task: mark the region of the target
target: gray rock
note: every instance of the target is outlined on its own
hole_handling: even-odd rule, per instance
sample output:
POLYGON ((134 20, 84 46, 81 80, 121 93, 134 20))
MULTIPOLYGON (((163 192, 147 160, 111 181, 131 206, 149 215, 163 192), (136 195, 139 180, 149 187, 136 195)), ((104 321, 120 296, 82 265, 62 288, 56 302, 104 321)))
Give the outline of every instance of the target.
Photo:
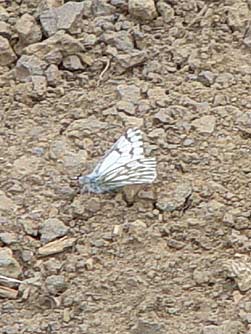
POLYGON ((65 291, 67 287, 64 276, 62 275, 51 275, 46 278, 45 285, 49 293, 53 295, 57 295, 60 294, 65 291))
POLYGON ((251 324, 251 313, 244 312, 242 309, 239 313, 239 315, 243 322, 250 324, 251 324))
POLYGON ((97 43, 98 39, 96 35, 94 34, 83 33, 82 35, 81 33, 81 38, 80 40, 84 47, 87 47, 85 48, 90 49, 97 43))
POLYGON ((230 87, 236 84, 237 84, 235 76, 230 73, 226 72, 225 72, 218 74, 218 75, 215 80, 215 84, 218 85, 216 86, 222 89, 225 88, 225 89, 230 87))
POLYGON ((130 15, 135 18, 142 21, 147 21, 152 20, 157 17, 157 12, 155 6, 154 0, 129 0, 128 3, 128 7, 130 15))
POLYGON ((168 246, 171 248, 173 248, 179 250, 185 247, 186 245, 186 243, 185 242, 179 241, 175 239, 169 238, 171 239, 169 239, 166 241, 168 246))
POLYGON ((13 256, 11 249, 10 249, 6 247, 4 248, 0 248, 0 274, 10 277, 17 278, 21 273, 21 267, 18 262, 17 262, 13 256))
POLYGON ((230 277, 233 277, 240 291, 243 292, 247 291, 251 289, 251 265, 243 259, 243 260, 238 259, 238 260, 231 261, 227 264, 227 268, 229 272, 230 277))
MULTIPOLYGON (((148 89, 147 94, 150 100, 155 102, 158 105, 162 107, 164 107, 169 102, 168 97, 168 96, 165 89, 160 87, 153 87, 155 88, 148 89)), ((171 112, 174 113, 173 109, 177 106, 171 106, 169 107, 171 112)), ((179 106, 178 107, 179 109, 179 106)))
POLYGON ((243 302, 243 307, 246 312, 251 312, 251 302, 245 302, 244 304, 243 302))
POLYGON ((201 334, 224 334, 223 329, 219 326, 211 325, 209 326, 205 326, 202 330, 201 334))
POLYGON ((1 23, 2 21, 6 22, 9 18, 9 14, 6 10, 1 4, 0 7, 0 19, 1 23))
POLYGON ((192 193, 192 187, 190 183, 186 182, 182 182, 174 187, 174 189, 170 189, 172 188, 170 187, 168 195, 166 197, 158 199, 158 200, 156 205, 159 210, 164 211, 172 212, 176 210, 182 210, 186 202, 191 195, 192 193))
POLYGON ((141 93, 140 88, 135 85, 128 85, 122 84, 117 87, 117 91, 120 99, 124 101, 130 102, 134 103, 140 100, 141 96, 141 93))
POLYGON ((83 202, 83 199, 80 195, 79 197, 75 197, 74 200, 71 205, 72 208, 75 216, 81 216, 90 217, 99 212, 101 208, 101 204, 99 200, 94 198, 90 198, 90 199, 86 201, 85 199, 83 202))
POLYGON ((128 8, 128 0, 111 0, 111 5, 115 6, 115 7, 120 9, 123 10, 127 10, 128 8))
POLYGON ((99 131, 106 128, 108 123, 100 121, 94 116, 90 116, 89 118, 85 119, 80 119, 72 122, 69 126, 65 132, 67 136, 71 137, 82 138, 85 136, 86 132, 96 133, 95 132, 95 131, 99 131))
POLYGON ((146 238, 146 234, 148 233, 147 226, 143 221, 137 219, 136 221, 129 223, 126 226, 126 228, 128 228, 129 233, 135 240, 142 241, 146 238))
POLYGON ((43 243, 47 243, 60 237, 65 236, 68 232, 69 229, 63 222, 56 218, 50 218, 45 221, 44 222, 40 228, 41 240, 43 243))
POLYGON ((48 259, 48 260, 44 262, 44 266, 46 271, 49 275, 53 275, 57 274, 57 272, 61 269, 63 264, 61 263, 63 262, 61 262, 55 258, 52 258, 48 259))
POLYGON ((85 205, 83 202, 82 197, 78 196, 80 197, 75 197, 72 203, 71 202, 71 207, 73 212, 73 216, 82 216, 83 218, 83 214, 84 216, 86 210, 85 205))
POLYGON ((50 64, 61 64, 62 58, 71 55, 79 53, 86 51, 85 50, 82 44, 78 40, 73 37, 62 31, 59 31, 54 35, 47 39, 39 43, 37 43, 27 46, 23 51, 24 54, 29 55, 33 55, 37 57, 42 60, 46 60, 50 64))
POLYGON ((28 45, 31 44, 41 41, 42 37, 42 32, 40 27, 37 23, 35 19, 32 15, 26 13, 26 14, 23 15, 17 20, 16 27, 15 26, 19 39, 19 48, 23 48, 28 45))
POLYGON ((157 2, 157 7, 158 11, 161 15, 165 23, 168 23, 172 21, 174 17, 174 9, 168 4, 162 0, 162 1, 157 2))
POLYGON ((64 5, 64 0, 40 0, 37 6, 36 15, 35 13, 36 18, 38 17, 44 12, 50 9, 60 7, 64 5))
POLYGON ((123 121, 123 123, 124 123, 126 127, 139 127, 140 129, 141 125, 142 127, 144 123, 144 119, 141 117, 139 117, 129 116, 123 113, 120 113, 119 115, 123 121))
POLYGON ((36 75, 42 76, 44 73, 44 71, 48 65, 47 64, 47 63, 41 60, 37 57, 36 56, 32 56, 22 55, 18 60, 16 64, 16 78, 20 81, 24 82, 27 81, 31 81, 31 76, 36 75))
POLYGON ((130 52, 126 54, 124 54, 116 55, 115 58, 116 63, 124 69, 128 69, 142 64, 147 60, 147 54, 145 50, 135 50, 135 49, 130 52))
POLYGON ((42 156, 44 153, 44 148, 40 147, 33 147, 32 149, 32 153, 36 155, 37 156, 42 156))
POLYGON ((214 116, 204 116, 202 117, 197 119, 192 122, 192 126, 195 127, 197 131, 203 134, 211 134, 214 130, 216 122, 216 120, 214 116))
POLYGON ((151 141, 157 142, 155 141, 161 140, 166 138, 166 131, 162 128, 154 128, 153 130, 148 133, 148 137, 151 139, 153 140, 151 141))
POLYGON ((249 48, 251 47, 251 31, 250 27, 248 27, 245 32, 245 34, 243 40, 244 45, 249 48))
POLYGON ((213 72, 209 71, 203 71, 199 73, 198 77, 198 81, 199 81, 204 85, 208 87, 209 87, 214 83, 216 76, 213 72))
POLYGON ((106 32, 102 35, 102 39, 103 41, 111 46, 115 47, 117 50, 121 51, 125 51, 134 49, 134 44, 131 36, 128 31, 122 31, 124 30, 117 32, 112 31, 106 32))
POLYGON ((0 66, 8 65, 12 63, 16 60, 17 57, 10 45, 8 39, 4 38, 5 37, 0 36, 0 66))
POLYGON ((154 191, 150 190, 141 190, 139 191, 137 196, 141 199, 150 200, 155 200, 156 198, 154 191))
POLYGON ((229 320, 225 320, 222 325, 223 331, 224 334, 238 334, 244 332, 244 325, 239 321, 229 320))
POLYGON ((12 34, 11 29, 9 24, 5 22, 0 22, 0 36, 1 36, 7 39, 11 39, 10 38, 12 34))
POLYGON ((11 212, 15 209, 15 205, 11 198, 7 197, 5 193, 4 192, 0 190, 0 212, 11 212))
POLYGON ((9 245, 17 242, 17 238, 16 234, 7 232, 2 232, 4 233, 0 233, 0 239, 5 245, 9 245))
POLYGON ((37 76, 32 76, 31 78, 33 85, 33 96, 37 98, 44 97, 46 93, 47 89, 47 83, 46 78, 45 76, 41 76, 35 75, 37 76))
POLYGON ((127 113, 125 114, 134 115, 135 113, 136 108, 135 106, 132 102, 126 101, 122 101, 124 100, 117 102, 116 107, 118 111, 121 111, 127 113))
POLYGON ((38 226, 34 221, 28 220, 24 220, 26 221, 22 221, 23 228, 26 234, 34 237, 37 237, 38 233, 38 226))
MULTIPOLYGON (((81 60, 84 65, 91 66, 94 71, 95 71, 95 67, 96 56, 95 56, 92 54, 83 53, 79 53, 78 56, 79 56, 81 60), (93 66, 92 65, 94 65, 95 66, 93 66)), ((88 78, 87 74, 83 73, 82 74, 82 75, 88 78)), ((97 66, 99 66, 98 64, 97 66)))
POLYGON ((86 151, 82 150, 80 150, 76 153, 70 152, 66 152, 63 156, 63 164, 66 169, 76 169, 76 171, 83 166, 86 161, 87 157, 87 155, 86 151))
POLYGON ((28 262, 31 261, 34 255, 34 253, 30 250, 23 250, 21 254, 22 258, 22 259, 24 262, 28 262))
POLYGON ((86 201, 86 209, 91 212, 93 213, 97 213, 101 209, 101 205, 100 201, 94 198, 92 198, 86 201))
POLYGON ((167 109, 163 109, 163 107, 161 110, 154 115, 154 119, 155 119, 160 122, 163 123, 168 123, 172 124, 173 120, 172 121, 172 117, 170 117, 170 114, 167 109))
POLYGON ((64 69, 71 71, 82 70, 85 68, 81 62, 80 58, 78 56, 74 55, 68 55, 70 56, 66 56, 63 60, 63 65, 64 69))
POLYGON ((70 151, 70 147, 67 141, 63 138, 59 140, 55 140, 51 143, 50 148, 49 154, 51 159, 57 160, 58 159, 62 159, 65 154, 69 151, 70 151))
MULTIPOLYGON (((10 325, 12 326, 6 325, 2 326, 2 333, 10 334, 14 334, 18 332, 19 332, 20 328, 21 327, 17 324, 13 325, 10 325)), ((16 299, 17 297, 16 295, 15 297, 13 296, 12 298, 16 299)), ((6 298, 10 298, 12 297, 7 295, 8 297, 6 298)))
POLYGON ((56 87, 58 85, 62 78, 61 72, 59 70, 57 65, 53 64, 51 64, 45 71, 45 73, 48 85, 54 87, 56 87))
POLYGON ((116 8, 109 4, 104 1, 92 1, 92 5, 91 8, 92 12, 95 17, 98 16, 108 16, 113 14, 116 12, 116 8))
MULTIPOLYGON (((177 124, 177 119, 186 117, 185 116, 187 111, 187 108, 181 106, 175 105, 173 105, 166 108, 162 108, 159 112, 154 115, 154 119, 162 123, 173 124, 177 124)), ((167 105, 169 100, 167 95, 165 94, 161 94, 161 92, 158 92, 158 89, 152 89, 151 92, 151 96, 149 93, 148 95, 151 100, 152 103, 154 103, 159 106, 163 106, 167 105)))
POLYGON ((251 134, 251 113, 250 111, 246 111, 244 112, 238 112, 238 116, 236 118, 236 122, 239 129, 245 133, 250 134, 251 134))
POLYGON ((44 32, 46 36, 51 36, 59 30, 64 30, 69 31, 73 33, 77 31, 82 18, 84 14, 84 6, 85 8, 84 2, 72 2, 70 1, 60 7, 51 9, 42 13, 39 18, 44 32))
POLYGON ((96 240, 91 241, 91 245, 97 248, 101 248, 105 246, 105 244, 104 240, 98 239, 94 239, 96 240))
POLYGON ((210 280, 210 278, 212 274, 210 271, 203 270, 196 268, 193 273, 193 279, 195 280, 196 284, 201 284, 208 283, 210 280))
POLYGON ((132 328, 130 332, 132 334, 162 334, 166 333, 166 331, 163 324, 156 323, 149 320, 149 321, 140 319, 132 328))
POLYGON ((103 31, 114 31, 114 20, 112 16, 104 16, 106 17, 100 16, 102 17, 97 17, 94 19, 95 29, 94 31, 98 37, 103 31))
POLYGON ((193 145, 194 144, 194 140, 191 138, 187 138, 183 141, 183 145, 187 147, 193 145))

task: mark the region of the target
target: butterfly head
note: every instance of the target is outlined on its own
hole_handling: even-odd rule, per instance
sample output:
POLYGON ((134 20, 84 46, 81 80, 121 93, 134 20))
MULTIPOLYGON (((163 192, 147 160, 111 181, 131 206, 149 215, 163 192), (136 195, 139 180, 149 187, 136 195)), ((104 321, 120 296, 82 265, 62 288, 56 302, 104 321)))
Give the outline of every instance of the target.
POLYGON ((81 176, 78 178, 79 184, 81 188, 81 193, 85 193, 86 192, 90 193, 91 192, 99 193, 101 192, 99 187, 96 182, 96 176, 95 178, 92 174, 88 174, 88 175, 81 176))

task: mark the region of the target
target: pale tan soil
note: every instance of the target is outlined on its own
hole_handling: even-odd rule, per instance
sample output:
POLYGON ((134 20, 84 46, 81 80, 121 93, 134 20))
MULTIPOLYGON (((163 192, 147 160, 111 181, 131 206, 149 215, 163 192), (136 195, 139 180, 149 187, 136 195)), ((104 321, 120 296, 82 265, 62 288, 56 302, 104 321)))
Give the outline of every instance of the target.
MULTIPOLYGON (((228 266, 236 259, 248 267, 250 262, 251 208, 251 124, 248 117, 251 110, 251 48, 244 41, 251 16, 247 1, 169 1, 176 14, 170 23, 164 23, 160 17, 139 27, 143 35, 141 49, 147 49, 147 59, 142 65, 120 72, 113 59, 101 82, 99 76, 106 65, 104 45, 97 45, 95 64, 85 69, 85 78, 81 80, 81 72, 62 71, 63 78, 57 87, 49 87, 43 97, 34 98, 30 84, 15 81, 14 64, 3 69, 0 93, 1 100, 0 119, 0 188, 12 202, 8 211, 2 209, 0 231, 13 233, 16 241, 7 246, 3 241, 1 246, 11 248, 22 269, 20 280, 39 276, 38 287, 31 286, 29 295, 24 299, 22 288, 17 299, 1 299, 0 308, 2 333, 54 333, 69 334, 92 333, 127 334, 183 333, 192 334, 251 333, 250 285, 243 291, 228 266), (158 179, 152 186, 140 187, 138 195, 132 197, 129 190, 112 194, 74 194, 77 188, 73 177, 89 172, 94 164, 120 135, 130 126, 140 126, 144 132, 149 156, 156 156, 158 163, 158 179), (68 227, 67 236, 75 238, 75 245, 58 254, 39 258, 38 250, 43 244, 38 230, 48 218, 57 218, 68 227), (113 108, 121 99, 118 93, 119 84, 140 87, 140 97, 131 116, 113 108), (65 278, 65 285, 54 293, 48 287, 48 276, 59 275, 65 278), (75 120, 88 120, 91 128, 72 129, 75 120), (213 78, 212 83, 205 82, 203 71, 209 71, 213 78), (197 121, 205 116, 212 116, 205 120, 205 132, 197 121), (156 116, 160 111, 165 113, 165 122, 156 116), (35 147, 44 149, 41 155, 34 153, 35 147), (26 225, 35 232, 27 233, 26 225), (197 15, 204 6, 205 13, 197 15)), ((34 13, 37 5, 27 0, 21 4, 4 5, 14 18, 25 12, 34 13)), ((128 14, 123 13, 134 28, 137 24, 128 14)), ((250 272, 244 268, 244 279, 248 280, 250 272)))

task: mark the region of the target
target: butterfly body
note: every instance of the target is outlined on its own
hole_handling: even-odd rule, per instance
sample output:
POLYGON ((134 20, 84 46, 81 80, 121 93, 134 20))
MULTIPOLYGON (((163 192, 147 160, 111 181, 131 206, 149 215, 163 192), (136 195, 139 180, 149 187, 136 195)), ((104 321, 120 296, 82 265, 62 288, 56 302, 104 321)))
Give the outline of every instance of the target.
POLYGON ((82 187, 81 193, 82 191, 82 193, 88 191, 86 192, 91 192, 100 193, 104 192, 101 188, 97 179, 98 175, 93 174, 95 173, 91 173, 85 176, 81 176, 79 179, 79 183, 82 187))
POLYGON ((79 183, 82 188, 81 192, 85 192, 85 191, 98 193, 109 192, 111 191, 127 185, 137 184, 152 183, 156 177, 156 162, 155 158, 145 158, 141 131, 135 128, 133 129, 128 129, 125 135, 121 136, 118 140, 105 155, 103 159, 97 164, 92 173, 79 177, 79 183))

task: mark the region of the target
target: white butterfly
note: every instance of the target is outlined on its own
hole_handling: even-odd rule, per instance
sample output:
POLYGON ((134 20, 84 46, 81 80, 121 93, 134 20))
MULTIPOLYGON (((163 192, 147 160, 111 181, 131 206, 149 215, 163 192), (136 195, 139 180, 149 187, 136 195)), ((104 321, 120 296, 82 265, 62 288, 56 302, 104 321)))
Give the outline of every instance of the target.
POLYGON ((82 187, 81 192, 85 192, 86 191, 98 193, 108 192, 127 185, 151 183, 156 179, 156 162, 155 158, 145 158, 144 153, 142 135, 141 131, 136 128, 128 129, 125 135, 121 136, 117 141, 105 155, 90 174, 79 177, 80 186, 82 187))

